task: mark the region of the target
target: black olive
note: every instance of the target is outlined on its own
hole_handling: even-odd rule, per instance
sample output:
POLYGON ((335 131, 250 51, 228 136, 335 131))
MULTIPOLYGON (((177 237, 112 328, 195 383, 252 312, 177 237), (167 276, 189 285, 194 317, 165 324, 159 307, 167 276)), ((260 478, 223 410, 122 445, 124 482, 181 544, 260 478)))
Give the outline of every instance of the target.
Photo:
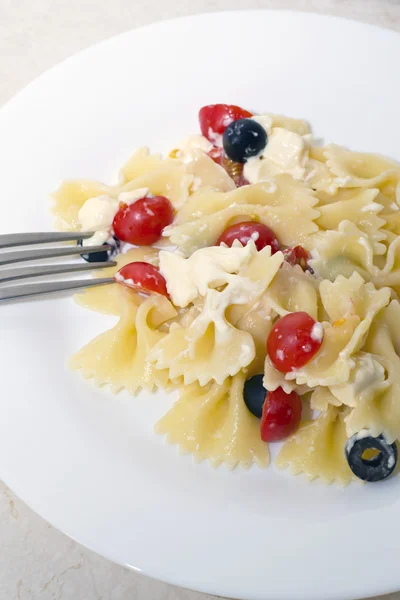
POLYGON ((380 481, 390 476, 397 464, 398 454, 396 443, 389 444, 384 435, 374 437, 357 433, 347 440, 345 447, 345 456, 350 468, 355 475, 362 480, 372 482, 380 481), (370 459, 362 457, 366 450, 375 450, 379 453, 370 459))
MULTIPOLYGON (((106 262, 111 259, 119 252, 120 246, 120 242, 117 238, 113 237, 102 245, 111 245, 113 249, 107 250, 109 251, 98 252, 87 254, 81 254, 81 257, 86 261, 90 263, 95 262, 106 262)), ((82 246, 82 240, 78 240, 78 245, 82 246)))
POLYGON ((267 143, 267 134, 264 128, 256 121, 252 119, 239 119, 228 125, 223 134, 223 145, 225 153, 230 160, 240 163, 244 163, 248 159, 259 154, 265 147, 267 143))
POLYGON ((263 385, 263 374, 259 374, 261 375, 256 375, 246 380, 243 393, 245 403, 250 412, 257 417, 261 418, 262 414, 262 410, 267 392, 263 385))

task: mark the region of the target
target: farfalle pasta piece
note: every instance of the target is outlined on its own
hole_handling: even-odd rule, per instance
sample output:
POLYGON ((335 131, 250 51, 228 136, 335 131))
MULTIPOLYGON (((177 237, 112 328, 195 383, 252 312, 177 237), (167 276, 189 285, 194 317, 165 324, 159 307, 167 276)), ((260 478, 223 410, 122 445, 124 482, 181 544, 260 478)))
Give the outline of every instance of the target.
POLYGON ((209 157, 205 152, 196 147, 190 150, 189 155, 171 159, 172 158, 163 159, 159 154, 151 155, 147 148, 142 148, 137 151, 133 155, 120 171, 122 185, 141 177, 149 175, 153 172, 168 167, 174 168, 181 167, 191 178, 190 193, 199 188, 208 186, 212 189, 224 192, 236 189, 235 183, 224 169, 209 157))
POLYGON ((276 459, 275 463, 278 468, 287 468, 295 475, 302 473, 312 480, 318 478, 329 484, 336 481, 342 485, 347 485, 354 477, 345 458, 344 447, 347 440, 347 435, 344 421, 348 410, 343 411, 330 405, 327 410, 316 419, 301 425, 298 431, 285 442, 276 459))
POLYGON ((400 212, 395 213, 387 214, 387 213, 382 215, 385 217, 385 224, 382 228, 386 236, 389 241, 394 241, 400 234, 400 212), (389 235, 392 234, 392 237, 389 235))
POLYGON ((142 147, 137 150, 127 161, 120 171, 120 178, 121 186, 129 182, 145 175, 166 165, 166 161, 171 162, 162 158, 161 154, 150 154, 148 147, 142 147))
POLYGON ((355 407, 359 404, 367 402, 375 395, 377 391, 386 386, 385 379, 385 370, 378 357, 365 352, 359 351, 354 357, 351 362, 351 370, 349 378, 345 383, 338 384, 330 387, 330 391, 340 404, 346 405, 350 407, 355 407))
POLYGON ((224 230, 235 222, 256 220, 272 228, 282 244, 289 246, 300 244, 304 245, 310 234, 316 232, 317 227, 312 220, 319 214, 311 208, 303 212, 298 208, 283 206, 266 206, 247 204, 241 204, 228 207, 212 214, 206 215, 196 220, 179 225, 167 227, 164 231, 163 235, 167 236, 173 244, 179 246, 184 255, 189 255, 201 248, 214 245, 219 236, 224 230))
POLYGON ((265 356, 266 356, 266 344, 269 333, 272 327, 272 320, 269 314, 269 310, 264 310, 262 307, 258 306, 245 313, 239 318, 235 324, 236 327, 242 331, 247 332, 251 335, 255 346, 255 356, 253 360, 248 366, 246 372, 247 376, 250 377, 263 372, 265 356))
POLYGON ((228 192, 236 189, 236 185, 232 178, 228 175, 227 171, 219 165, 206 154, 200 150, 193 150, 190 157, 192 159, 186 163, 186 170, 189 175, 193 176, 193 181, 190 190, 192 192, 205 187, 221 192, 228 192))
POLYGON ((378 288, 385 285, 390 286, 398 295, 400 292, 400 237, 396 237, 391 243, 387 251, 386 262, 382 269, 376 272, 376 274, 370 279, 378 288))
POLYGON ((163 161, 159 167, 149 172, 146 172, 122 185, 117 190, 122 193, 143 188, 148 188, 154 196, 160 195, 167 197, 176 210, 187 201, 193 181, 193 175, 188 174, 185 165, 171 159, 163 161))
POLYGON ((359 351, 365 341, 368 331, 375 316, 390 300, 390 288, 383 288, 377 291, 371 283, 366 283, 358 273, 354 273, 349 279, 339 275, 333 283, 327 280, 322 281, 320 285, 320 294, 322 303, 333 324, 325 329, 323 343, 318 353, 304 368, 286 374, 288 380, 295 379, 297 384, 307 384, 310 388, 318 385, 327 386, 343 383, 349 379, 350 371, 352 366, 351 359, 352 355, 359 351))
POLYGON ((168 336, 159 343, 150 353, 149 358, 157 369, 168 369, 170 379, 183 377, 185 386, 197 381, 203 386, 213 379, 220 384, 230 375, 234 375, 252 362, 255 356, 255 349, 253 340, 251 335, 244 331, 240 331, 227 322, 222 334, 211 321, 206 328, 198 316, 188 329, 175 325, 171 326, 168 336))
POLYGON ((400 324, 400 305, 397 300, 393 300, 390 305, 382 310, 370 330, 365 349, 380 358, 380 360, 386 371, 386 378, 382 374, 374 383, 373 390, 359 398, 353 410, 346 419, 348 437, 362 430, 367 428, 372 436, 377 436, 383 433, 390 443, 400 437, 400 361, 399 354, 400 324))
POLYGON ((93 378, 96 385, 108 384, 114 393, 124 388, 132 395, 142 388, 152 391, 155 387, 172 388, 167 371, 160 371, 155 369, 148 360, 148 355, 152 347, 158 343, 166 334, 156 330, 162 323, 176 316, 176 311, 170 302, 163 296, 151 296, 140 305, 136 295, 132 295, 129 301, 124 302, 119 321, 112 329, 98 336, 72 357, 70 364, 71 368, 81 370, 84 378, 93 378))
POLYGON ((268 466, 269 460, 268 446, 259 437, 259 420, 248 411, 243 399, 244 374, 238 374, 232 379, 227 380, 221 385, 210 383, 203 387, 195 383, 183 389, 178 400, 164 417, 155 426, 156 433, 166 434, 168 443, 177 444, 181 452, 193 454, 196 461, 208 459, 213 466, 223 463, 230 469, 238 465, 248 469, 253 462, 262 467, 268 466))
MULTIPOLYGON (((381 188, 376 198, 376 202, 382 205, 383 209, 380 215, 383 219, 388 220, 386 219, 391 218, 400 212, 400 182, 395 186, 394 191, 384 190, 388 193, 384 193, 381 188)), ((348 191, 347 189, 342 191, 348 191)))
POLYGON ((306 165, 305 171, 304 182, 315 191, 321 205, 325 201, 329 202, 332 201, 332 197, 336 195, 340 188, 341 180, 334 175, 329 169, 326 163, 326 158, 323 147, 311 145, 309 149, 309 158, 306 165))
MULTIPOLYGON (((74 296, 75 301, 86 308, 96 311, 103 314, 116 315, 120 315, 125 302, 129 303, 134 292, 116 283, 105 286, 94 287, 88 288, 74 296)), ((107 278, 111 277, 120 269, 127 264, 138 261, 153 262, 158 260, 158 251, 151 247, 143 247, 137 248, 133 248, 129 250, 124 254, 120 254, 114 259, 118 264, 95 272, 95 278, 107 278)), ((139 295, 137 300, 141 301, 139 295)))
POLYGON ((339 188, 339 184, 325 163, 311 158, 312 152, 312 147, 310 150, 310 157, 307 162, 305 170, 304 182, 312 189, 317 192, 319 199, 324 198, 324 194, 326 194, 330 197, 337 193, 339 188))
POLYGON ((277 114, 272 114, 268 113, 267 115, 262 115, 262 117, 266 116, 270 117, 271 121, 271 127, 278 127, 283 128, 298 134, 302 136, 311 133, 310 127, 307 121, 303 119, 297 119, 277 114))
POLYGON ((400 179, 400 164, 395 161, 383 156, 376 154, 354 152, 342 147, 332 144, 325 147, 324 152, 326 159, 326 163, 331 172, 337 177, 341 178, 341 187, 377 187, 389 181, 393 181, 397 183, 400 179))
POLYGON ((388 304, 390 299, 390 290, 386 288, 378 290, 370 283, 366 283, 360 275, 355 272, 349 278, 339 275, 334 282, 327 280, 322 281, 319 286, 321 299, 323 305, 328 315, 330 320, 336 322, 356 315, 362 321, 368 318, 369 326, 372 319, 378 312, 382 308, 388 304))
POLYGON ((372 242, 374 254, 384 254, 387 248, 381 242, 386 239, 386 234, 381 228, 385 225, 386 221, 379 216, 384 207, 376 201, 380 191, 376 189, 357 189, 350 199, 340 200, 336 198, 332 203, 317 207, 321 214, 315 221, 321 230, 337 230, 345 214, 346 220, 357 226, 358 229, 366 234, 372 242))
POLYGON ((308 247, 311 251, 312 257, 308 264, 323 279, 333 280, 341 274, 349 278, 355 270, 365 279, 369 280, 380 271, 374 263, 374 247, 367 234, 362 232, 357 226, 347 220, 343 220, 336 230, 316 233, 308 242, 308 247))
POLYGON ((320 386, 313 390, 310 399, 310 408, 317 411, 322 412, 326 412, 330 406, 340 407, 343 403, 335 397, 330 390, 330 388, 320 386))
POLYGON ((266 359, 264 381, 266 388, 272 390, 281 385, 286 391, 294 388, 286 383, 293 381, 298 385, 306 385, 311 388, 318 386, 334 386, 348 381, 353 366, 351 357, 360 350, 365 340, 372 322, 377 313, 389 303, 391 294, 389 288, 376 289, 371 283, 366 283, 358 273, 354 273, 349 279, 339 275, 333 283, 326 279, 320 283, 320 294, 322 303, 332 325, 325 326, 323 342, 319 351, 304 367, 290 372, 285 375, 278 373, 272 366, 268 358, 266 359))
POLYGON ((188 259, 160 252, 160 267, 163 274, 174 273, 178 284, 172 287, 170 278, 168 288, 174 303, 179 306, 185 306, 194 300, 199 295, 204 296, 204 305, 200 313, 186 329, 178 326, 172 326, 167 337, 154 347, 150 353, 149 359, 160 369, 169 369, 171 380, 182 376, 186 385, 198 381, 202 386, 214 379, 220 385, 229 376, 233 376, 255 359, 255 345, 251 334, 246 331, 241 331, 230 322, 227 317, 228 310, 234 323, 243 316, 243 312, 234 312, 235 305, 244 306, 246 313, 260 299, 282 263, 283 257, 280 251, 271 257, 269 246, 258 253, 253 242, 243 248, 239 244, 229 248, 217 247, 200 250, 188 259), (211 256, 217 257, 220 262, 210 261, 211 256), (224 290, 213 289, 225 285, 224 290), (186 285, 183 290, 181 281, 185 281, 186 285))
POLYGON ((318 320, 319 309, 317 280, 308 272, 304 272, 300 265, 292 266, 284 262, 269 287, 266 296, 271 307, 280 317, 291 312, 303 311, 306 312, 316 320, 318 320))
MULTIPOLYGON (((277 207, 288 206, 294 211, 300 213, 309 211, 317 204, 318 200, 310 189, 302 183, 294 180, 288 175, 278 175, 273 179, 258 183, 251 186, 244 186, 226 193, 219 192, 208 187, 199 190, 191 196, 184 206, 177 212, 175 223, 177 225, 196 220, 207 215, 212 215, 221 210, 241 205, 253 205, 277 207)), ((314 219, 319 215, 314 210, 309 216, 314 219)), ((165 233, 169 236, 169 230, 165 233)))
POLYGON ((294 390, 299 391, 303 385, 310 389, 319 386, 328 386, 347 380, 350 372, 349 355, 350 344, 360 323, 360 319, 357 315, 353 315, 332 326, 325 327, 322 345, 316 356, 304 368, 284 374, 277 371, 267 356, 264 367, 264 387, 272 391, 281 386, 285 392, 289 393, 294 390))
POLYGON ((52 195, 53 203, 52 212, 56 217, 56 228, 60 230, 71 231, 79 229, 78 218, 78 214, 84 203, 90 198, 104 195, 117 196, 112 188, 96 181, 86 180, 66 180, 60 186, 52 195))

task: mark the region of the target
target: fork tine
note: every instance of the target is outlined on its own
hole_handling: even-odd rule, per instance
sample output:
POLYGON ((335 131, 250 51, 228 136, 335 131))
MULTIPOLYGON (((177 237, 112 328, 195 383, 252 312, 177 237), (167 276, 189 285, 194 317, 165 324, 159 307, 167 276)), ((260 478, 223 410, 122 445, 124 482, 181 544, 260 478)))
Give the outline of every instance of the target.
POLYGON ((6 265, 18 262, 59 257, 80 254, 88 254, 93 252, 106 251, 111 249, 111 246, 106 244, 99 246, 87 246, 83 247, 73 246, 62 248, 39 249, 30 251, 26 250, 10 252, 5 253, 0 255, 0 265, 6 265))
POLYGON ((73 241, 82 239, 86 239, 93 236, 93 233, 71 232, 46 232, 42 233, 38 233, 6 234, 0 235, 0 248, 5 248, 45 243, 49 243, 67 241, 73 241))
POLYGON ((44 265, 31 267, 19 268, 15 270, 11 269, 8 269, 0 273, 0 283, 4 283, 10 281, 34 277, 65 273, 69 273, 81 271, 91 271, 97 269, 102 269, 118 265, 113 261, 108 262, 88 263, 74 263, 62 265, 44 265))
POLYGON ((101 278, 103 279, 66 281, 63 282, 39 283, 13 286, 0 289, 0 301, 3 301, 26 297, 63 291, 72 290, 110 284, 116 282, 111 278, 101 278))

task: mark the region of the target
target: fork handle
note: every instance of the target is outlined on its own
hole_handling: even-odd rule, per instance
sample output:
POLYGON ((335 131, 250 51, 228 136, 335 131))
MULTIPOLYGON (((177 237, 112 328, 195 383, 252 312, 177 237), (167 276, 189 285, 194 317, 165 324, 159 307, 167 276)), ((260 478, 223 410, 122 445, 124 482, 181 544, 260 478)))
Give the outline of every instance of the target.
POLYGON ((0 289, 0 301, 14 300, 16 299, 64 291, 91 287, 110 284, 115 282, 113 278, 98 278, 100 279, 88 280, 78 280, 61 282, 37 283, 23 285, 11 286, 4 289, 0 289))
POLYGON ((28 245, 34 245, 44 243, 49 243, 67 241, 73 241, 83 239, 87 239, 93 236, 93 232, 86 233, 86 232, 45 232, 41 233, 24 233, 6 234, 0 235, 0 248, 5 248, 28 245))

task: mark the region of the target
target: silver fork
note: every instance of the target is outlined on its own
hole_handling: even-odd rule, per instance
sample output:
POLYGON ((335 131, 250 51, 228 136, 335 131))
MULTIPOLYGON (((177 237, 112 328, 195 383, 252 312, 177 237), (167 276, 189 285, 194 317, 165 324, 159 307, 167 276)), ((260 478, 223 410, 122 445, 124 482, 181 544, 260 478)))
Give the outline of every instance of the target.
POLYGON ((93 233, 70 232, 66 233, 29 233, 0 235, 0 301, 13 300, 26 297, 63 291, 80 289, 109 284, 115 281, 111 278, 87 279, 64 281, 29 283, 9 286, 7 282, 24 280, 23 279, 98 269, 116 265, 118 263, 112 261, 102 262, 61 264, 56 263, 45 265, 2 269, 2 267, 16 263, 34 260, 49 259, 58 257, 87 254, 111 249, 111 245, 93 246, 68 246, 39 249, 7 251, 2 250, 22 246, 27 246, 58 242, 78 241, 91 237, 93 233))

